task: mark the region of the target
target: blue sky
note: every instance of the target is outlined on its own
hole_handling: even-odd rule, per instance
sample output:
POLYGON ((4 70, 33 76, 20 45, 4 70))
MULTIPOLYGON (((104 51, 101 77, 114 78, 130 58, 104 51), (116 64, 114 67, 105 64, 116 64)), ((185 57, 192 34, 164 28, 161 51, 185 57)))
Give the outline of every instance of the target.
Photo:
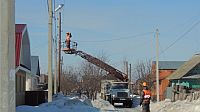
MULTIPOLYGON (((122 68, 121 64, 123 59, 126 58, 130 63, 134 63, 140 60, 148 60, 155 56, 155 34, 151 33, 152 34, 134 37, 137 35, 156 31, 157 27, 160 33, 159 37, 160 53, 178 38, 186 32, 193 29, 160 56, 160 60, 188 60, 194 54, 200 52, 200 46, 199 48, 200 40, 199 36, 200 34, 200 25, 196 23, 200 20, 199 0, 153 0, 149 1, 145 0, 57 0, 55 4, 64 3, 65 5, 62 15, 62 38, 65 39, 65 32, 72 32, 72 40, 78 41, 78 49, 82 50, 95 56, 102 52, 104 52, 109 58, 110 64, 120 69, 122 68), (113 41, 101 41, 99 40, 111 40, 113 41), (120 40, 115 40, 113 39, 120 38, 120 40)), ((16 23, 24 23, 28 25, 29 36, 31 45, 31 54, 40 56, 41 71, 46 73, 47 69, 47 57, 48 21, 47 0, 16 0, 16 23)), ((73 65, 78 66, 83 59, 73 55, 64 55, 64 65, 73 65)))

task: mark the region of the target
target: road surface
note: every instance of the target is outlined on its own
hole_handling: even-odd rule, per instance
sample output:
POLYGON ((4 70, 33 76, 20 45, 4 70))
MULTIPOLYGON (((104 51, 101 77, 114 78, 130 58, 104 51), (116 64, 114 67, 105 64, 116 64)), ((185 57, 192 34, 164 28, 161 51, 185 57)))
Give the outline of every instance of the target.
POLYGON ((92 101, 93 106, 101 109, 101 112, 141 112, 141 108, 139 105, 138 107, 140 100, 139 96, 135 95, 133 98, 133 103, 132 108, 115 107, 112 106, 114 105, 112 105, 107 101, 100 99, 98 99, 94 101, 92 101))

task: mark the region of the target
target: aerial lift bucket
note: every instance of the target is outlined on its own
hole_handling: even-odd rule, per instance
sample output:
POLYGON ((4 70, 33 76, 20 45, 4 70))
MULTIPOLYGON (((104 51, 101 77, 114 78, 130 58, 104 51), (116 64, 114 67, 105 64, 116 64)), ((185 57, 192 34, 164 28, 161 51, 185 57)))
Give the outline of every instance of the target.
POLYGON ((67 54, 72 54, 76 53, 77 45, 77 43, 76 42, 72 42, 70 39, 72 36, 70 32, 67 32, 66 35, 66 40, 64 44, 64 47, 62 51, 63 51, 67 54), (71 43, 72 43, 72 44, 71 45, 71 43))

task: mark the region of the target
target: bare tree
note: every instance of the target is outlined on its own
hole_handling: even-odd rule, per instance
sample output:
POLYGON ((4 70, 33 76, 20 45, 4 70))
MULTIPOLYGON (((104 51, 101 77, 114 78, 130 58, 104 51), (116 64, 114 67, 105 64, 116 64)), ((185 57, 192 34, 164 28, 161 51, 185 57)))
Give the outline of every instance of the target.
POLYGON ((153 86, 152 75, 152 69, 151 62, 149 61, 137 61, 139 62, 135 65, 134 74, 134 78, 137 79, 135 84, 134 87, 135 90, 133 90, 138 92, 136 93, 141 93, 139 92, 143 89, 142 84, 144 81, 148 83, 149 90, 150 88, 151 90, 153 86))
MULTIPOLYGON (((83 62, 82 63, 80 68, 80 73, 82 76, 82 85, 83 91, 85 91, 86 92, 88 97, 91 99, 95 99, 98 92, 100 92, 100 85, 101 81, 106 74, 107 72, 99 67, 92 64, 86 61, 85 61, 83 62)), ((103 53, 97 56, 98 58, 99 59, 105 62, 106 60, 107 62, 107 58, 105 54, 105 53, 101 52, 103 53)))
POLYGON ((74 92, 77 91, 78 85, 78 81, 79 83, 78 78, 79 72, 74 68, 76 67, 69 66, 65 68, 61 76, 61 92, 62 90, 65 94, 69 94, 74 92))

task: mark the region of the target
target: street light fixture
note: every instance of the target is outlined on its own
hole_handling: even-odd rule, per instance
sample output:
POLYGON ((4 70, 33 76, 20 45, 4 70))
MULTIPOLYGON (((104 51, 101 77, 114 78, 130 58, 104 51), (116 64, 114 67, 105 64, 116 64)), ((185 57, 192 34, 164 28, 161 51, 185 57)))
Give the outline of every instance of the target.
POLYGON ((55 13, 56 12, 63 8, 64 4, 59 4, 59 6, 55 9, 55 13))

